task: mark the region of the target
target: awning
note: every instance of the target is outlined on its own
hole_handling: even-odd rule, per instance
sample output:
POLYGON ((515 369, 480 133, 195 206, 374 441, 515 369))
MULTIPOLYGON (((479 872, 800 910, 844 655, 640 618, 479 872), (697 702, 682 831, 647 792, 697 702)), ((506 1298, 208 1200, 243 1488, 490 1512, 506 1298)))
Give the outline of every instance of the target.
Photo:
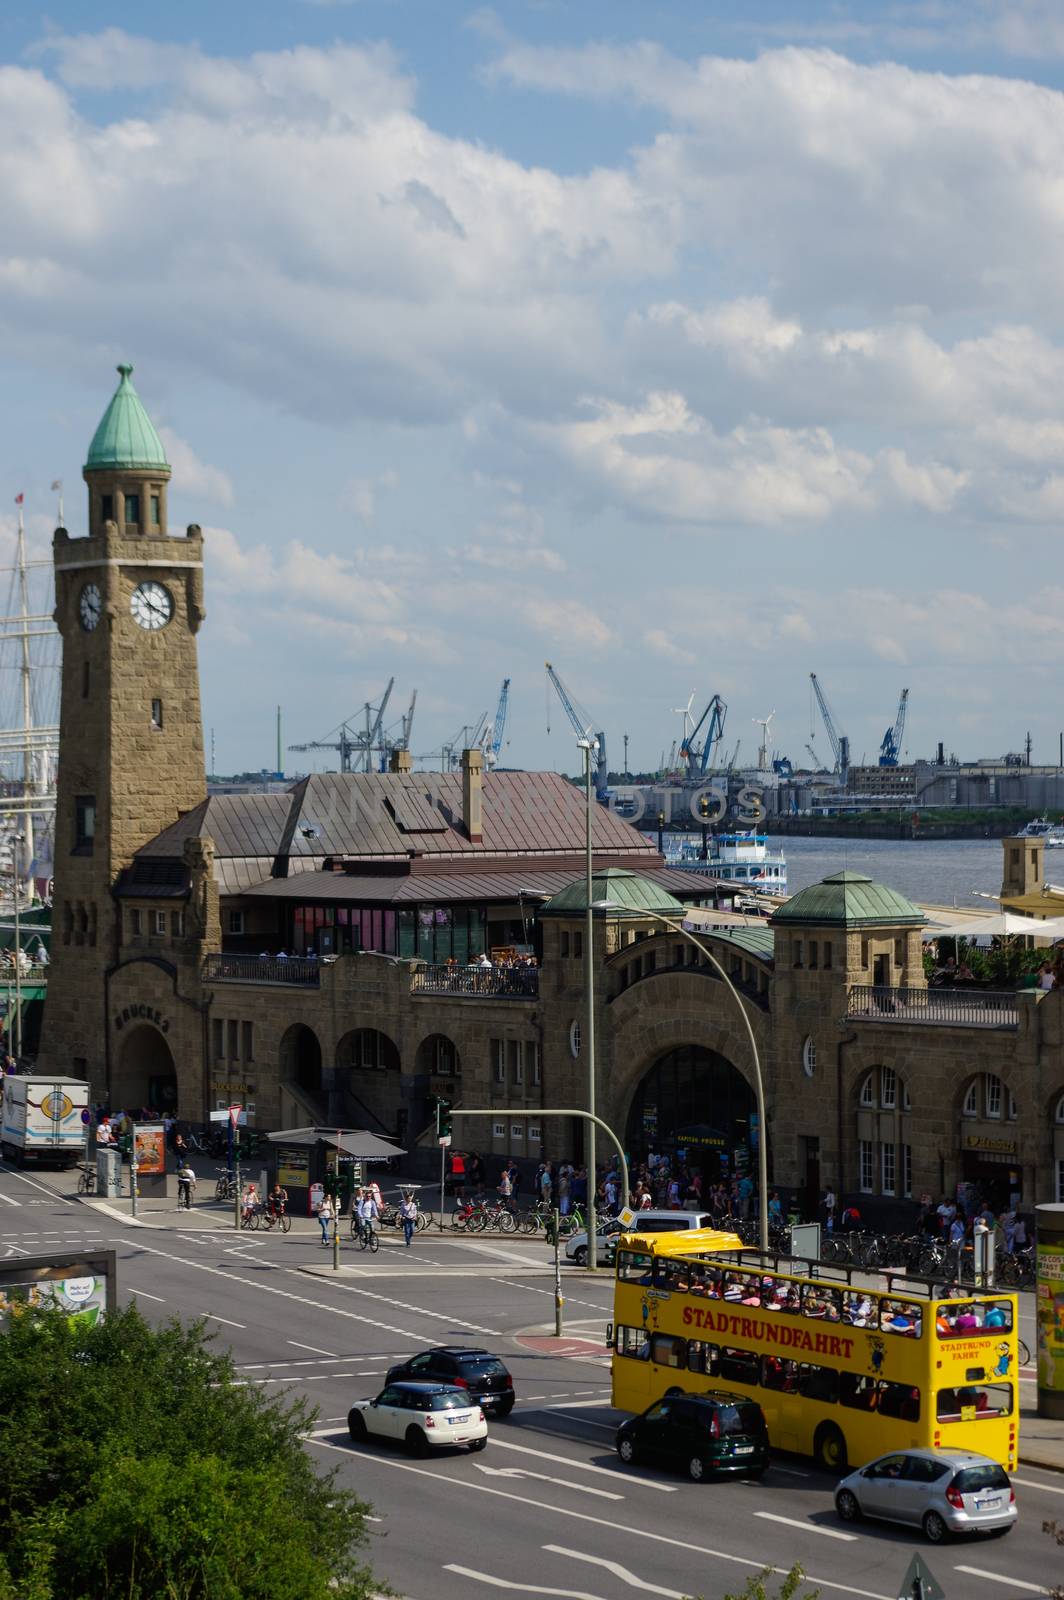
POLYGON ((303 1127, 268 1133, 267 1138, 272 1142, 298 1146, 312 1146, 318 1143, 325 1143, 357 1159, 368 1160, 382 1160, 406 1154, 405 1150, 394 1143, 364 1130, 343 1129, 339 1130, 320 1127, 303 1127))
POLYGON ((1047 944, 1064 937, 1064 918, 1038 919, 1007 912, 1001 912, 993 915, 963 919, 944 925, 927 925, 923 931, 923 939, 928 940, 944 937, 957 937, 971 940, 996 937, 1033 937, 1047 944))

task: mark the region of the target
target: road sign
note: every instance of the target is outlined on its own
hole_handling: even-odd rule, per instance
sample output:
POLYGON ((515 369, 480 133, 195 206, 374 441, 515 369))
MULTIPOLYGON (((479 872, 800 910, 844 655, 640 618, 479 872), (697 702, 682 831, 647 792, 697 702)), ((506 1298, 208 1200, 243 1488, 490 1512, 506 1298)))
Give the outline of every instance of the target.
POLYGON ((919 1555, 914 1554, 898 1592, 897 1600, 946 1600, 944 1592, 919 1555))
POLYGON ((452 1136, 449 1134, 438 1137, 438 1145, 443 1148, 450 1147, 452 1142, 452 1136))

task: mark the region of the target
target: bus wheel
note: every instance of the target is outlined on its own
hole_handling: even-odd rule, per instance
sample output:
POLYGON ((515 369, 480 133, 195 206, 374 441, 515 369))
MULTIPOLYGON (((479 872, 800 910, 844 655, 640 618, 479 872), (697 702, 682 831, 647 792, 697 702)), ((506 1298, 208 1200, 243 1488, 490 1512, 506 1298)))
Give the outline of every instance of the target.
POLYGON ((814 1440, 814 1456, 818 1464, 827 1471, 844 1472, 847 1466, 847 1448, 843 1434, 834 1424, 826 1423, 818 1427, 814 1440))

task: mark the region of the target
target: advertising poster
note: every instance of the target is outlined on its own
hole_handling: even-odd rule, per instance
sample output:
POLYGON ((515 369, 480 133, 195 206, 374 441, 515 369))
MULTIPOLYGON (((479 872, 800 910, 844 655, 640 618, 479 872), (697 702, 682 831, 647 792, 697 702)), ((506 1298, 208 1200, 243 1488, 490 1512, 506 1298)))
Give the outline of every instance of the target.
POLYGON ((277 1165, 277 1181, 285 1188, 303 1188, 309 1185, 309 1163, 310 1153, 308 1148, 280 1146, 278 1150, 277 1165))
POLYGON ((1038 1240, 1036 1305, 1038 1386, 1042 1389, 1064 1394, 1064 1239, 1038 1240))
POLYGON ((116 1308, 115 1255, 113 1251, 100 1251, 78 1257, 57 1255, 30 1257, 17 1261, 0 1263, 0 1332, 7 1328, 11 1318, 32 1308, 53 1305, 58 1306, 72 1321, 92 1326, 116 1308))
POLYGON ((163 1125, 144 1124, 136 1126, 135 1147, 137 1168, 139 1175, 160 1175, 165 1173, 165 1138, 163 1125))

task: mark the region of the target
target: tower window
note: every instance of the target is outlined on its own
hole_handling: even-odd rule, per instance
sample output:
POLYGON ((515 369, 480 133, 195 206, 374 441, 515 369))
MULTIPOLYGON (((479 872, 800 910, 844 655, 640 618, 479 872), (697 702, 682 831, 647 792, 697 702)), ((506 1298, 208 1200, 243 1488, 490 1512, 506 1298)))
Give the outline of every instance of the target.
POLYGON ((101 498, 101 517, 105 521, 114 519, 114 498, 112 494, 104 494, 101 498))
POLYGON ((82 795, 75 797, 75 832, 74 853, 92 854, 94 845, 96 810, 95 796, 82 795))
POLYGON ((142 933, 142 914, 140 909, 136 908, 132 908, 129 913, 130 921, 130 938, 135 939, 140 938, 142 933))
POLYGON ((87 660, 82 663, 82 687, 81 691, 83 699, 88 699, 90 691, 90 664, 87 660))
POLYGON ((154 935, 158 937, 165 937, 166 933, 166 913, 162 910, 155 910, 151 912, 152 922, 152 930, 154 935))
POLYGON ((161 698, 153 698, 151 702, 151 721, 153 728, 161 729, 163 725, 163 706, 161 698))
POLYGON ((150 511, 151 525, 157 528, 160 524, 160 516, 161 502, 159 494, 152 494, 150 497, 150 511))
POLYGON ((125 498, 125 517, 126 523, 139 523, 140 515, 139 494, 127 494, 125 498))

